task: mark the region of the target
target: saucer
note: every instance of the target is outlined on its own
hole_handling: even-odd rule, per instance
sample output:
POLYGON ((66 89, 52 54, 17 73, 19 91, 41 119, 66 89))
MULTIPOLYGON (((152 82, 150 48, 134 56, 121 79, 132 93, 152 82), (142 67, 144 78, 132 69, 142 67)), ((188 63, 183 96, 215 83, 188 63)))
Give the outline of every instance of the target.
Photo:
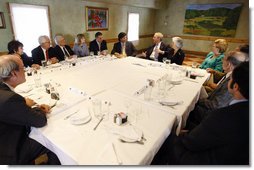
POLYGON ((70 123, 74 125, 79 125, 84 124, 90 121, 91 119, 91 115, 87 112, 89 111, 85 112, 82 112, 82 111, 78 113, 69 118, 70 119, 70 123))

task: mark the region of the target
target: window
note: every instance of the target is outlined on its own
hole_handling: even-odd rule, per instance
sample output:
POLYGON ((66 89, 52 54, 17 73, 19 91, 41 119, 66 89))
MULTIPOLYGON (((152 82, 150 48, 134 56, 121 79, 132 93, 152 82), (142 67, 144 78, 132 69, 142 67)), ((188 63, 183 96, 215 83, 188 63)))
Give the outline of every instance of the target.
POLYGON ((18 40, 23 43, 24 47, 24 52, 29 56, 31 56, 31 50, 38 46, 38 37, 42 35, 46 35, 50 37, 49 19, 48 14, 48 6, 42 6, 28 5, 11 3, 9 4, 10 8, 12 20, 12 23, 15 39, 18 40))
POLYGON ((128 40, 131 41, 139 40, 139 14, 137 13, 129 13, 128 18, 128 40))

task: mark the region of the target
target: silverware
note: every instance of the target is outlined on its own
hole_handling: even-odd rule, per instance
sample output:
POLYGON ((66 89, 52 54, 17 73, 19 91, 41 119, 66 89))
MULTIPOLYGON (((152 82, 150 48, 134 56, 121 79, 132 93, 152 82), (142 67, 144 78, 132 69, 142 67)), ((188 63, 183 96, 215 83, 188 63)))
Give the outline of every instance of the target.
POLYGON ((112 143, 113 150, 115 154, 117 161, 119 165, 122 165, 122 162, 119 157, 116 151, 114 144, 112 143))
POLYGON ((73 113, 65 117, 64 120, 65 120, 69 118, 75 114, 79 112, 79 110, 78 110, 73 113))
POLYGON ((104 118, 105 114, 103 114, 101 118, 97 124, 94 128, 93 130, 96 130, 98 126, 102 121, 104 118))
POLYGON ((51 106, 50 107, 51 109, 57 105, 57 101, 51 106))
POLYGON ((168 91, 174 87, 176 85, 173 85, 166 90, 168 91))

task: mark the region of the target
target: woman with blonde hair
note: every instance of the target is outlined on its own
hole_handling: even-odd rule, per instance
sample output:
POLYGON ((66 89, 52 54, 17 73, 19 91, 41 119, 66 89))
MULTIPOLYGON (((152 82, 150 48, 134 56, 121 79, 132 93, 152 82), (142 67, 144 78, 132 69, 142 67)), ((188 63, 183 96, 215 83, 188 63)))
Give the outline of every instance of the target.
POLYGON ((79 57, 89 56, 89 51, 87 45, 85 43, 85 38, 84 34, 78 34, 75 39, 75 43, 73 49, 74 53, 79 57))
POLYGON ((200 66, 201 69, 206 69, 208 68, 222 72, 223 71, 222 64, 222 59, 224 58, 224 54, 227 49, 228 45, 227 41, 224 39, 218 39, 214 41, 212 48, 212 52, 209 53, 206 57, 206 58, 200 66))

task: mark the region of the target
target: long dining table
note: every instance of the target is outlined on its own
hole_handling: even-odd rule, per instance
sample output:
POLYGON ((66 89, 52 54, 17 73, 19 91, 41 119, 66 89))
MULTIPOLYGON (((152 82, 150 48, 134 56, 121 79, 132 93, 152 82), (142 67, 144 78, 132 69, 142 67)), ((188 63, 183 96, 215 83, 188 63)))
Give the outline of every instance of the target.
POLYGON ((194 107, 199 98, 201 86, 210 75, 203 70, 171 64, 167 65, 163 63, 132 57, 128 57, 120 59, 110 56, 98 56, 90 57, 78 58, 74 65, 72 61, 67 61, 42 68, 36 74, 26 77, 27 81, 23 84, 16 88, 16 91, 24 97, 28 97, 34 100, 39 104, 45 103, 53 106, 51 112, 48 116, 48 122, 46 126, 41 128, 32 127, 30 137, 36 140, 51 150, 56 153, 62 165, 149 165, 167 137, 169 136, 173 127, 177 127, 177 135, 185 124, 189 114, 194 107), (46 89, 50 84, 59 95, 59 100, 52 99, 52 94, 48 94, 46 89), (127 115, 127 122, 120 124, 115 120, 117 115, 123 114, 127 115), (99 117, 95 115, 94 104, 94 100, 99 100, 101 116, 99 117), (148 81, 152 83, 149 99, 145 98, 148 81), (196 80, 184 75, 190 71, 197 74, 196 80), (159 81, 164 81, 165 85, 162 94, 159 85, 159 81), (162 101, 174 103, 174 105, 165 105, 161 104, 162 101), (139 140, 122 140, 126 137, 131 137, 139 140), (39 81, 34 79, 40 77, 39 81), (172 81, 175 77, 177 81, 172 81))

